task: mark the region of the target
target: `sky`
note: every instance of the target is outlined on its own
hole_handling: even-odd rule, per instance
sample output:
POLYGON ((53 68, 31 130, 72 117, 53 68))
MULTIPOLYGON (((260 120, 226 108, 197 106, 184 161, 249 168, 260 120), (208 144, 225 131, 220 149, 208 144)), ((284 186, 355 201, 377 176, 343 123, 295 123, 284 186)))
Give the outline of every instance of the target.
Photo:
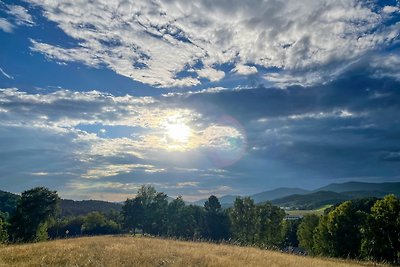
POLYGON ((312 189, 329 184, 351 181, 380 182, 400 182, 400 1, 354 0, 237 0, 166 0, 162 1, 94 0, 90 1, 46 0, 0 1, 0 189, 17 193, 40 185, 57 191, 62 198, 120 201, 133 196, 142 184, 149 184, 173 197, 182 195, 185 200, 194 201, 212 195, 248 195, 281 187, 297 187, 312 189))

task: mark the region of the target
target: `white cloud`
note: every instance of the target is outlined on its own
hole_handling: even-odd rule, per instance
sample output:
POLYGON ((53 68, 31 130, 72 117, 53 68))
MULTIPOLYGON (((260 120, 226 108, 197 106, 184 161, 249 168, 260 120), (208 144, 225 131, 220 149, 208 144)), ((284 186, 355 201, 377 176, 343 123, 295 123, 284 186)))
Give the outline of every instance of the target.
POLYGON ((232 72, 237 73, 243 75, 247 75, 254 74, 258 72, 256 67, 252 66, 243 65, 239 64, 240 65, 236 65, 234 69, 232 69, 232 72))
POLYGON ((8 74, 1 68, 0 69, 0 73, 4 75, 6 78, 10 79, 14 79, 14 77, 8 74))
POLYGON ((25 25, 30 26, 34 25, 34 22, 32 17, 28 12, 28 10, 21 6, 17 5, 7 5, 7 13, 8 13, 13 16, 14 16, 14 19, 17 25, 25 25))
POLYGON ((236 191, 234 189, 228 186, 217 186, 219 187, 208 189, 201 189, 197 191, 201 194, 204 194, 204 196, 208 196, 211 194, 218 196, 223 196, 221 195, 229 194, 236 191))
POLYGON ((400 8, 396 6, 386 6, 383 8, 383 12, 385 13, 392 14, 392 13, 399 12, 400 10, 400 8))
POLYGON ((211 81, 213 82, 221 80, 225 75, 226 74, 222 71, 216 70, 212 68, 208 67, 209 68, 204 68, 200 70, 197 71, 197 72, 200 77, 206 78, 211 81))
MULTIPOLYGON (((192 86, 201 83, 197 77, 181 75, 182 71, 194 71, 199 76, 216 82, 224 77, 224 73, 215 67, 227 63, 235 65, 233 72, 245 75, 255 73, 256 69, 245 64, 255 64, 266 68, 275 67, 286 70, 288 75, 292 75, 291 71, 312 71, 317 77, 319 68, 337 62, 349 62, 394 40, 399 34, 399 25, 384 26, 388 7, 377 11, 370 3, 354 0, 310 0, 306 3, 293 0, 288 1, 274 0, 256 1, 231 1, 223 0, 211 2, 206 0, 194 2, 178 0, 172 1, 104 1, 80 2, 41 0, 30 0, 44 9, 44 15, 50 20, 56 22, 65 33, 77 40, 76 47, 70 48, 60 47, 33 40, 32 50, 43 53, 50 58, 63 61, 79 61, 87 65, 95 67, 106 66, 118 73, 138 81, 160 87, 179 86, 192 86), (204 66, 197 69, 196 62, 201 62, 204 66)), ((312 81, 297 79, 299 83, 309 84, 319 79, 311 77, 312 81)))
POLYGON ((130 173, 135 171, 138 170, 154 172, 161 172, 166 170, 155 168, 156 167, 151 165, 137 164, 107 164, 109 165, 105 165, 97 166, 97 167, 93 169, 89 169, 86 173, 82 175, 83 178, 90 179, 97 179, 112 176, 116 176, 122 173, 130 173))
POLYGON ((380 78, 385 77, 389 77, 394 78, 398 80, 400 80, 400 71, 398 66, 400 65, 400 56, 397 54, 390 53, 392 54, 380 55, 379 57, 377 56, 372 57, 371 62, 370 60, 370 65, 374 71, 374 76, 380 78))
POLYGON ((4 31, 5 32, 9 33, 13 32, 14 26, 9 22, 5 19, 4 18, 0 18, 0 29, 4 31))

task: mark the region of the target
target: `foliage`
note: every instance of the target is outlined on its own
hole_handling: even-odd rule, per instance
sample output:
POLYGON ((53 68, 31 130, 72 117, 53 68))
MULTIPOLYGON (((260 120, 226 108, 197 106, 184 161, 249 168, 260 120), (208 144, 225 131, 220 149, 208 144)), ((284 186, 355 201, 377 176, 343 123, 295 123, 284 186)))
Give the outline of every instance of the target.
POLYGON ((185 204, 181 197, 178 197, 171 202, 168 206, 168 212, 167 235, 169 236, 182 237, 186 236, 186 233, 191 231, 194 220, 191 216, 182 216, 186 213, 184 212, 185 208, 185 204))
POLYGON ((8 236, 9 238, 6 228, 7 228, 6 226, 6 222, 4 221, 0 218, 0 244, 5 243, 9 242, 8 241, 8 236))
POLYGON ((0 213, 3 213, 4 215, 11 216, 15 211, 17 206, 18 200, 21 198, 18 195, 3 191, 0 190, 0 213))
POLYGON ((43 187, 38 187, 25 191, 21 194, 21 198, 18 203, 16 212, 11 219, 11 227, 14 241, 35 241, 42 240, 46 237, 44 233, 47 229, 48 224, 56 215, 59 210, 59 204, 60 200, 56 192, 43 187))
POLYGON ((327 191, 318 191, 311 193, 302 195, 298 194, 291 195, 281 198, 272 200, 272 203, 279 206, 290 207, 295 207, 295 208, 308 210, 313 209, 317 209, 323 206, 337 204, 350 199, 350 197, 344 194, 335 192, 327 191))
POLYGON ((299 242, 297 234, 301 220, 284 220, 282 226, 282 234, 283 238, 282 247, 299 247, 299 242))
POLYGON ((257 206, 256 210, 256 214, 259 228, 257 231, 257 235, 258 239, 257 241, 260 245, 273 246, 277 247, 281 244, 283 239, 282 232, 282 228, 283 224, 282 223, 285 216, 285 212, 278 207, 268 202, 261 205, 257 206))
POLYGON ((49 228, 48 233, 50 238, 67 237, 69 237, 78 236, 82 234, 82 226, 84 222, 84 216, 79 216, 75 217, 69 217, 61 219, 59 219, 49 228))
POLYGON ((356 258, 360 256, 361 242, 361 229, 365 227, 367 215, 373 203, 373 200, 366 199, 368 200, 348 201, 344 202, 332 210, 320 220, 319 224, 316 230, 314 238, 315 242, 315 252, 323 255, 337 257, 343 257, 356 258))
POLYGON ((144 208, 142 204, 142 198, 138 196, 139 197, 137 197, 133 199, 127 199, 124 204, 122 208, 122 212, 123 222, 124 228, 135 233, 137 227, 138 228, 142 228, 143 222, 144 212, 144 208))
POLYGON ((90 212, 97 211, 107 214, 113 210, 119 212, 120 212, 123 204, 103 201, 97 200, 88 200, 76 201, 72 200, 62 199, 60 203, 61 212, 60 213, 61 217, 67 217, 85 215, 89 214, 90 212))
POLYGON ((47 232, 48 228, 48 224, 47 222, 44 222, 40 223, 36 231, 35 237, 34 241, 37 242, 46 241, 49 237, 47 232))
POLYGON ((400 200, 393 195, 389 195, 380 200, 376 201, 376 202, 371 209, 371 213, 368 218, 368 222, 364 230, 364 236, 361 247, 362 255, 367 259, 390 262, 396 264, 400 264, 400 200))
POLYGON ((149 224, 148 232, 153 235, 161 235, 166 232, 167 214, 167 210, 168 204, 167 195, 163 193, 156 193, 156 194, 150 203, 148 207, 145 207, 145 217, 147 221, 145 223, 149 224))
POLYGON ((282 232, 282 221, 285 216, 285 212, 278 207, 274 206, 270 203, 265 203, 258 206, 255 205, 253 200, 249 198, 237 198, 234 203, 234 205, 230 212, 230 217, 233 237, 238 241, 244 244, 257 244, 261 246, 277 246, 281 244, 283 239, 282 232))
POLYGON ((212 240, 217 240, 228 239, 229 235, 229 218, 226 212, 221 209, 221 205, 217 197, 212 194, 204 204, 205 216, 205 237, 212 240))
POLYGON ((111 220, 107 219, 103 213, 99 212, 91 212, 86 216, 84 217, 83 222, 81 229, 82 229, 82 234, 88 235, 109 234, 115 234, 119 232, 119 228, 118 224, 111 220))
POLYGON ((258 238, 257 237, 259 227, 258 223, 259 223, 256 212, 256 207, 253 200, 247 197, 245 198, 236 198, 234 205, 229 214, 231 222, 232 230, 233 237, 238 241, 244 244, 254 244, 258 238))
POLYGON ((299 246, 304 249, 310 253, 314 253, 314 232, 317 227, 319 223, 320 218, 318 215, 312 214, 306 214, 301 221, 300 225, 298 226, 297 235, 299 243, 299 246))

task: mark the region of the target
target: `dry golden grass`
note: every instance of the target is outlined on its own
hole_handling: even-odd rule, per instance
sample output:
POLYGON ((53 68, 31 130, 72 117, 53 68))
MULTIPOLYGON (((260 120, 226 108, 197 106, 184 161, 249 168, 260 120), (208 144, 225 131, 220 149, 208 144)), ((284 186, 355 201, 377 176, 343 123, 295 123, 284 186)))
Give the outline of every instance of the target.
POLYGON ((232 266, 313 266, 317 267, 326 266, 364 266, 367 265, 355 262, 296 256, 247 247, 240 247, 229 245, 220 245, 196 242, 188 242, 168 240, 153 238, 122 236, 102 236, 100 237, 87 237, 52 241, 33 244, 13 245, 0 247, 0 266, 114 266, 232 266))

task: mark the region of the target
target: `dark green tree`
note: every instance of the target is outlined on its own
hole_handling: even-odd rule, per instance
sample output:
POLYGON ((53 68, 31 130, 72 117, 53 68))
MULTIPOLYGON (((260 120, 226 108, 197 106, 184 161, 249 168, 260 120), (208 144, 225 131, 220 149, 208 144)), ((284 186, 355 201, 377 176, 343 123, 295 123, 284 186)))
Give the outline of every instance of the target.
POLYGON ((349 258, 357 258, 360 256, 362 232, 361 229, 365 228, 367 221, 368 213, 372 206, 375 200, 373 199, 363 199, 359 200, 349 201, 344 202, 332 210, 320 220, 320 222, 316 230, 316 234, 314 241, 316 252, 327 256, 349 258))
POLYGON ((393 195, 387 195, 381 200, 376 201, 376 202, 371 209, 371 213, 368 218, 366 228, 365 226, 362 243, 362 254, 366 259, 389 262, 396 264, 400 264, 400 200, 393 195))
POLYGON ((142 229, 144 233, 152 233, 152 229, 154 220, 155 219, 154 214, 154 210, 152 209, 152 205, 157 195, 157 192, 153 186, 149 185, 143 185, 138 190, 136 198, 140 198, 143 209, 142 222, 142 229))
POLYGON ((13 239, 16 241, 22 241, 26 242, 33 241, 41 241, 47 238, 47 228, 54 219, 59 210, 60 199, 56 191, 51 191, 44 187, 38 187, 23 192, 18 202, 17 209, 11 219, 11 228, 13 239))
POLYGON ((175 199, 169 203, 168 208, 167 219, 168 217, 167 228, 167 235, 169 236, 180 237, 184 236, 185 229, 184 228, 186 224, 187 226, 190 220, 191 222, 191 218, 184 218, 185 203, 184 202, 181 196, 180 196, 175 199))
POLYGON ((285 216, 285 212, 278 207, 268 202, 263 204, 256 207, 256 213, 258 225, 257 234, 257 243, 262 246, 278 246, 282 243, 283 239, 282 232, 282 223, 285 216))
POLYGON ((299 242, 299 246, 307 251, 308 253, 313 254, 314 252, 314 234, 315 230, 319 224, 320 216, 319 216, 315 214, 306 214, 302 219, 297 231, 297 235, 299 242))
POLYGON ((6 223, 1 217, 0 219, 0 244, 5 243, 9 242, 8 241, 8 237, 9 237, 6 228, 7 230, 6 223))
POLYGON ((212 195, 207 199, 207 200, 204 205, 204 208, 206 212, 211 213, 216 213, 220 211, 221 209, 221 205, 218 198, 216 196, 212 195))
POLYGON ((107 219, 105 215, 103 213, 94 211, 90 213, 83 218, 82 230, 82 234, 89 235, 111 234, 115 234, 119 232, 119 227, 117 223, 111 220, 107 219))
POLYGON ((192 226, 191 231, 191 235, 190 237, 194 239, 200 239, 206 237, 206 231, 205 216, 205 212, 203 208, 198 206, 192 205, 190 205, 185 207, 185 213, 192 218, 194 223, 192 226))
POLYGON ((141 197, 138 196, 132 199, 127 199, 124 204, 121 212, 123 219, 123 226, 126 230, 130 231, 134 234, 136 233, 136 229, 143 229, 144 217, 144 207, 143 202, 141 197))
POLYGON ((49 235, 50 238, 69 237, 80 236, 82 233, 82 226, 84 222, 84 217, 82 216, 75 216, 77 217, 73 217, 61 218, 57 219, 56 222, 52 224, 48 231, 49 235))
POLYGON ((314 238, 314 244, 312 248, 313 254, 320 255, 330 256, 334 255, 334 251, 335 249, 333 245, 331 233, 329 231, 327 225, 328 215, 323 215, 320 219, 318 224, 314 231, 313 240, 314 238))
POLYGON ((168 204, 167 195, 163 193, 157 193, 151 202, 150 202, 148 207, 144 207, 148 209, 148 211, 144 213, 148 216, 147 220, 150 225, 151 222, 151 226, 149 230, 149 233, 153 235, 162 235, 166 233, 167 214, 168 204))
POLYGON ((221 205, 217 197, 212 194, 204 204, 205 216, 205 237, 214 240, 220 240, 229 238, 229 229, 230 225, 229 222, 229 218, 226 212, 221 209, 221 205))
POLYGON ((243 198, 236 198, 234 205, 231 209, 229 213, 231 224, 231 231, 234 238, 239 242, 243 244, 254 244, 258 240, 258 236, 259 222, 257 214, 257 210, 253 200, 247 197, 243 198))
POLYGON ((282 225, 282 233, 283 239, 282 246, 285 247, 297 247, 299 246, 299 242, 297 237, 297 233, 299 225, 300 225, 301 221, 300 219, 297 219, 293 220, 283 220, 282 225))

